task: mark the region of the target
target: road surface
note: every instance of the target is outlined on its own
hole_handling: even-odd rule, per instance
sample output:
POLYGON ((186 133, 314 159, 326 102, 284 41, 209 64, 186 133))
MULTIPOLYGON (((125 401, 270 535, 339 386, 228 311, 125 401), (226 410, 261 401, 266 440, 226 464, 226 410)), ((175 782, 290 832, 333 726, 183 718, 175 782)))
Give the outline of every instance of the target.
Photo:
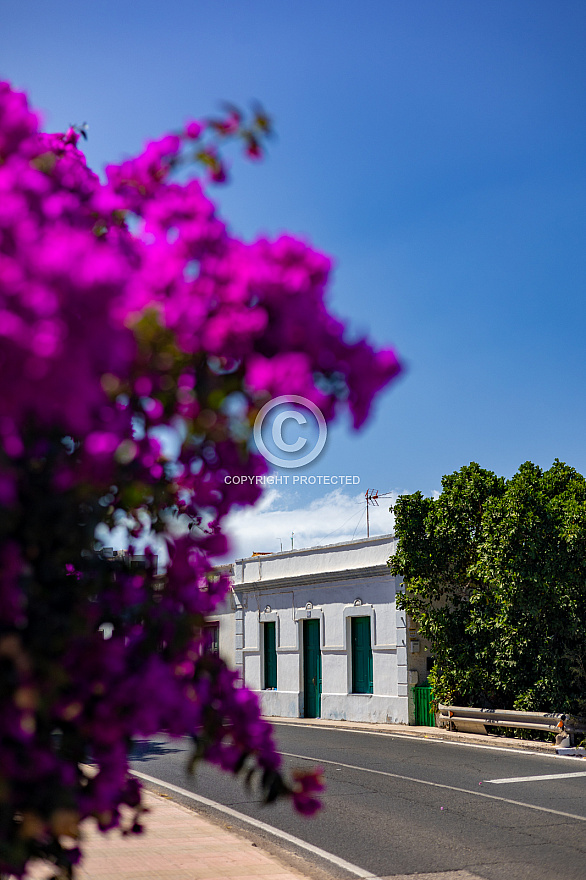
MULTIPOLYGON (((296 815, 288 802, 265 808, 240 783, 208 766, 202 766, 192 778, 184 771, 190 743, 162 738, 138 743, 133 763, 134 770, 200 795, 285 832, 356 867, 363 875, 385 878, 395 875, 465 870, 486 880, 547 880, 555 876, 567 880, 586 880, 586 761, 400 735, 379 735, 369 732, 280 724, 274 728, 287 767, 323 766, 327 785, 323 811, 311 820, 296 815)), ((325 870, 331 877, 345 878, 361 876, 302 849, 298 851, 315 865, 315 877, 325 870)), ((260 830, 259 839, 269 841, 271 836, 260 830)), ((238 818, 228 817, 233 827, 238 827, 238 818)), ((286 848, 293 851, 297 848, 288 842, 286 848)))

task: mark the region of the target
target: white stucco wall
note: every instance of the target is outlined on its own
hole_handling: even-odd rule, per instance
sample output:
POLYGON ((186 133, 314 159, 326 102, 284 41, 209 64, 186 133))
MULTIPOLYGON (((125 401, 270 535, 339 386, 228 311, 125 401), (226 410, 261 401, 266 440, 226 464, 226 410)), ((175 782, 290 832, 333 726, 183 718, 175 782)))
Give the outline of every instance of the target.
POLYGON ((234 570, 235 628, 240 618, 242 631, 241 646, 235 649, 236 661, 248 686, 260 694, 264 713, 271 716, 296 717, 304 712, 302 631, 303 619, 318 619, 320 623, 322 670, 321 717, 344 720, 408 723, 407 664, 405 614, 396 610, 395 595, 402 581, 390 575, 386 563, 395 548, 392 535, 310 550, 295 551, 235 561, 234 570), (351 694, 351 669, 350 620, 352 616, 370 616, 373 665, 373 694, 351 694), (275 621, 277 650, 277 690, 264 690, 262 623, 275 621))
POLYGON ((287 551, 237 560, 234 565, 234 585, 238 585, 291 577, 357 569, 365 566, 384 565, 394 552, 395 546, 394 537, 387 535, 340 544, 335 544, 317 548, 287 551))
MULTIPOLYGON (((209 618, 209 622, 219 622, 219 651, 220 655, 232 669, 236 667, 236 648, 237 644, 236 631, 237 627, 235 611, 235 603, 233 593, 231 590, 222 603, 218 606, 213 614, 209 618)), ((216 572, 226 574, 231 577, 232 569, 232 565, 224 565, 216 567, 216 572)))

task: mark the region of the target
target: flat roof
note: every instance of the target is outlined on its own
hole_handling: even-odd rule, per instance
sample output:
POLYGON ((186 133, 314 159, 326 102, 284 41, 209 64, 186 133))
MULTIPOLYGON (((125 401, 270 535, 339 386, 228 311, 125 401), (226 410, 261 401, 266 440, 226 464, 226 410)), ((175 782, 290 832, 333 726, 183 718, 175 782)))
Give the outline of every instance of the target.
POLYGON ((317 545, 313 547, 288 550, 278 551, 274 553, 262 553, 255 556, 243 557, 235 560, 235 564, 248 561, 252 561, 267 560, 276 557, 282 557, 288 555, 295 555, 313 552, 320 550, 325 550, 337 548, 354 546, 362 544, 369 544, 375 542, 382 542, 394 540, 394 534, 386 534, 332 544, 322 545, 317 545))

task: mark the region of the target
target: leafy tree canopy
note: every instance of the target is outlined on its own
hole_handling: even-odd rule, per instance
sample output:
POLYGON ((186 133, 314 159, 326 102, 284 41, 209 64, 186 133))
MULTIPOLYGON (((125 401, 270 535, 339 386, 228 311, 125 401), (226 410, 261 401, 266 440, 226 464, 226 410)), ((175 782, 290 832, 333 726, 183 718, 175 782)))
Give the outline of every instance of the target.
POLYGON ((448 704, 585 714, 586 606, 586 479, 572 468, 556 459, 551 468, 545 471, 530 462, 524 463, 509 481, 473 463, 442 479, 442 491, 437 499, 424 498, 420 492, 400 497, 394 509, 399 550, 389 562, 392 573, 405 579, 405 593, 399 596, 399 605, 411 615, 422 636, 430 640, 435 661, 430 677, 436 699, 448 704))

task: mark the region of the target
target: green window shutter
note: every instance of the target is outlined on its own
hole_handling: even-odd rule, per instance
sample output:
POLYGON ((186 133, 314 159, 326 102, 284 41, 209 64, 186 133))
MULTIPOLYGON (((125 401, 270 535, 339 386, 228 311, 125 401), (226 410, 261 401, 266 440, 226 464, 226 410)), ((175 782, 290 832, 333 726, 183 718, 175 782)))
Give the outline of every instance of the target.
POLYGON ((276 626, 275 622, 267 622, 263 624, 264 632, 264 689, 277 689, 277 665, 276 642, 276 626))
POLYGON ((370 617, 351 617, 351 652, 352 674, 352 693, 373 693, 373 667, 371 641, 370 617))

